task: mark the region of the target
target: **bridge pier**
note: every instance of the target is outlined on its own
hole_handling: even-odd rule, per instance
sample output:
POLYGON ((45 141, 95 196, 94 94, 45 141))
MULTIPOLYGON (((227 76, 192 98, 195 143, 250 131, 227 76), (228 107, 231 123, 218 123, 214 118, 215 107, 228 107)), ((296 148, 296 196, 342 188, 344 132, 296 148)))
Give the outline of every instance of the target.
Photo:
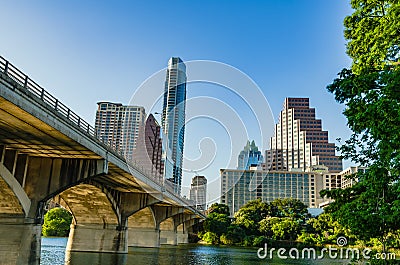
POLYGON ((161 230, 160 233, 160 244, 171 245, 177 245, 177 234, 175 230, 161 230))
POLYGON ((178 230, 177 235, 177 244, 188 244, 189 242, 189 237, 188 233, 181 231, 180 233, 178 230))
POLYGON ((128 241, 128 245, 131 247, 159 247, 160 245, 160 231, 157 229, 153 228, 149 228, 131 227, 133 228, 128 228, 128 235, 129 233, 128 241))
POLYGON ((24 218, 0 218, 0 264, 31 265, 39 265, 40 261, 41 239, 41 224, 29 223, 29 221, 24 218))
POLYGON ((128 253, 127 245, 127 231, 125 228, 121 228, 109 225, 95 224, 79 224, 81 225, 72 224, 71 227, 67 246, 66 251, 87 252, 117 253, 128 253))

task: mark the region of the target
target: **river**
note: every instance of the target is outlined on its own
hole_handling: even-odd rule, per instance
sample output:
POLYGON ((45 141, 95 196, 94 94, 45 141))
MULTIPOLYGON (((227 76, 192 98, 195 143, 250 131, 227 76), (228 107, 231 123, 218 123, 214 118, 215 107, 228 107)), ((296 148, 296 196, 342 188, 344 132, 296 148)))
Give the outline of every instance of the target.
POLYGON ((129 254, 112 254, 90 253, 76 252, 67 254, 67 258, 65 258, 65 250, 67 242, 67 238, 42 238, 42 242, 41 265, 139 265, 150 265, 154 264, 163 265, 202 265, 206 264, 219 265, 252 265, 271 264, 275 265, 292 264, 321 264, 325 265, 332 264, 348 264, 348 261, 327 259, 321 260, 295 260, 291 259, 283 260, 278 258, 268 259, 260 259, 257 255, 257 248, 232 247, 224 246, 210 246, 194 244, 181 245, 177 246, 163 246, 159 248, 129 248, 129 254))

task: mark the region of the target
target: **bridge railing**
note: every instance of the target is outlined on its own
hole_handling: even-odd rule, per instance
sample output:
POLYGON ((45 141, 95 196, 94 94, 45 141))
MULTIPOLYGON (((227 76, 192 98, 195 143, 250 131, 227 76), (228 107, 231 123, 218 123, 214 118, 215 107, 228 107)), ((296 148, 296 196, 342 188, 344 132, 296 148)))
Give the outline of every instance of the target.
MULTIPOLYGON (((189 205, 189 201, 176 193, 172 183, 164 182, 162 177, 156 174, 153 174, 145 169, 134 161, 127 161, 124 156, 124 155, 120 150, 116 150, 108 143, 97 137, 96 129, 70 109, 33 80, 27 75, 21 71, 0 55, 0 71, 21 86, 25 93, 27 92, 42 101, 59 115, 66 119, 76 127, 97 141, 103 144, 107 149, 111 151, 129 164, 130 167, 134 168, 147 178, 155 182, 180 198, 189 205)), ((15 89, 22 89, 19 87, 15 87, 15 89)))

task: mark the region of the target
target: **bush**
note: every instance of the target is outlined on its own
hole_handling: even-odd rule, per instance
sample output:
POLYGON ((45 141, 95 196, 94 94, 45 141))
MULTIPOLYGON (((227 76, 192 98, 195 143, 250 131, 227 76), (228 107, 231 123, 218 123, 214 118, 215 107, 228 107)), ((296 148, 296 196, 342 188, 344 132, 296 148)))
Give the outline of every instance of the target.
POLYGON ((257 237, 253 235, 249 235, 251 236, 246 236, 243 241, 243 245, 246 246, 253 246, 254 239, 257 237))
POLYGON ((68 236, 72 220, 72 216, 68 211, 63 208, 53 208, 46 213, 44 217, 44 223, 42 227, 42 235, 45 236, 49 236, 64 237, 68 236))
POLYGON ((219 244, 219 237, 216 233, 212 232, 207 232, 202 235, 202 240, 206 242, 208 244, 219 244))
POLYGON ((264 236, 257 236, 259 237, 255 237, 253 241, 253 246, 256 247, 264 247, 264 244, 267 243, 267 238, 264 236))
POLYGON ((229 245, 233 245, 234 243, 234 241, 230 235, 224 234, 220 237, 220 241, 222 244, 229 245))

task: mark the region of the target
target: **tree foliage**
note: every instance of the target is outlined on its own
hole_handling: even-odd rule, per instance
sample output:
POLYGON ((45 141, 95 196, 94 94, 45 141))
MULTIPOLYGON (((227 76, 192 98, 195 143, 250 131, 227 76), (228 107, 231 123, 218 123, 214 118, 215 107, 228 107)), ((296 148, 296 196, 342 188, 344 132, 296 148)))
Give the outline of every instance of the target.
POLYGON ((285 198, 283 199, 277 199, 271 202, 272 214, 274 216, 281 217, 285 217, 296 218, 305 219, 308 215, 308 213, 307 206, 299 200, 298 199, 290 198, 285 198))
POLYGON ((297 221, 291 218, 281 218, 283 219, 279 221, 272 225, 271 229, 273 233, 273 238, 279 240, 296 240, 301 230, 301 227, 297 221))
POLYGON ((378 237, 384 244, 389 234, 399 229, 400 205, 399 187, 400 163, 400 68, 399 60, 400 54, 400 3, 396 0, 352 0, 351 5, 354 10, 353 14, 347 17, 344 22, 345 28, 344 35, 347 40, 347 52, 353 61, 351 69, 343 69, 333 83, 328 86, 328 90, 334 94, 337 101, 346 105, 344 113, 348 121, 348 126, 353 132, 352 136, 339 148, 344 157, 370 169, 366 172, 353 177, 358 177, 359 183, 352 187, 345 190, 324 191, 320 194, 335 198, 335 202, 327 208, 341 223, 362 239, 367 240, 373 237, 378 237))
POLYGON ((44 223, 42 227, 42 232, 43 236, 49 236, 64 237, 68 236, 72 220, 72 216, 68 211, 63 208, 53 208, 46 213, 44 217, 44 223))
POLYGON ((212 204, 208 210, 209 213, 215 213, 228 215, 230 214, 228 205, 223 204, 215 203, 213 204, 212 204))
POLYGON ((245 229, 248 235, 257 235, 259 232, 259 222, 272 213, 271 209, 269 204, 264 202, 259 199, 250 201, 238 210, 235 215, 235 219, 233 223, 242 227, 245 229))
POLYGON ((278 199, 270 203, 263 202, 260 199, 249 202, 239 209, 232 220, 229 216, 229 209, 226 205, 220 204, 213 204, 203 225, 204 231, 199 233, 199 237, 204 241, 210 244, 218 244, 220 243, 228 245, 260 246, 270 239, 276 239, 295 240, 304 226, 305 218, 308 217, 307 208, 301 201, 294 199, 278 199))
POLYGON ((203 226, 205 231, 210 232, 212 232, 220 236, 224 233, 226 233, 228 227, 231 223, 230 219, 228 215, 215 212, 211 212, 213 213, 209 214, 204 222, 203 226))

